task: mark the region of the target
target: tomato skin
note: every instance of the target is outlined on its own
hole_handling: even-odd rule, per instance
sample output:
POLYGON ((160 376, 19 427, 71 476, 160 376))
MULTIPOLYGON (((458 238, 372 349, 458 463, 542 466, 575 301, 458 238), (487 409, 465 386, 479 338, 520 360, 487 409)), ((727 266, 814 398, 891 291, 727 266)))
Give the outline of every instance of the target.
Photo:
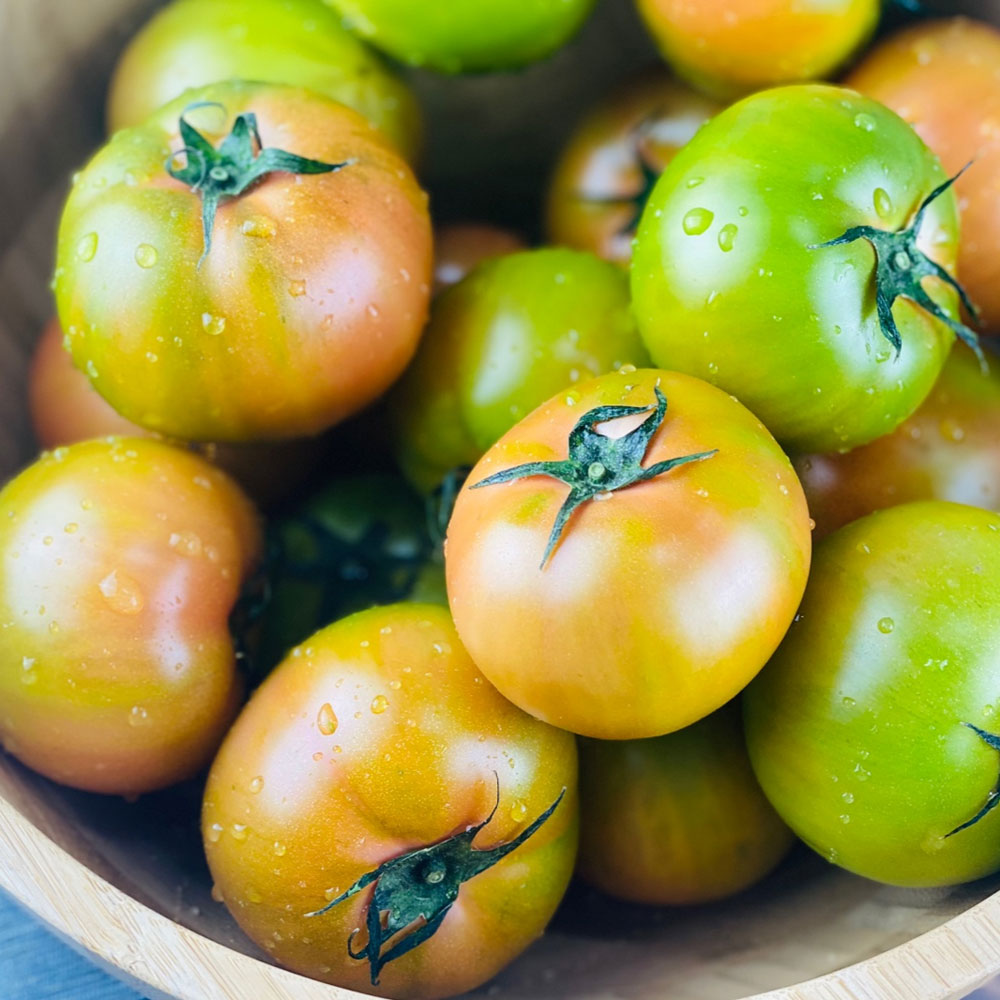
POLYGON ((656 905, 691 905, 723 899, 747 888, 772 871, 788 851, 794 839, 761 792, 748 762, 738 706, 733 704, 684 729, 656 739, 629 741, 580 740, 581 837, 578 870, 583 879, 613 896, 635 902, 656 905))
POLYGON ((756 418, 727 395, 698 380, 673 372, 645 370, 610 374, 558 394, 506 434, 477 464, 458 498, 445 545, 447 592, 458 631, 477 665, 500 692, 534 716, 577 733, 601 739, 635 739, 661 735, 688 726, 733 698, 765 663, 782 638, 801 598, 810 559, 810 531, 805 500, 788 459, 756 418), (542 475, 478 489, 470 487, 503 469, 529 462, 565 459, 569 432, 584 413, 599 405, 649 405, 658 383, 669 400, 665 423, 653 437, 643 465, 717 448, 718 454, 577 508, 545 568, 538 568, 558 510, 568 495, 568 487, 542 475))
POLYGON ((435 245, 434 294, 438 293, 462 280, 480 263, 490 258, 516 252, 525 249, 525 243, 519 235, 492 225, 480 223, 457 223, 442 227, 436 232, 435 245))
POLYGON ((521 714, 484 681, 463 649, 445 608, 403 604, 362 612, 324 629, 285 661, 258 690, 230 732, 210 772, 203 812, 205 847, 216 886, 242 928, 284 966, 341 986, 392 997, 438 997, 461 993, 488 979, 540 934, 564 892, 574 865, 577 839, 576 749, 572 737, 521 714), (501 803, 474 845, 482 850, 509 840, 553 803, 565 786, 566 797, 547 822, 512 855, 460 887, 458 899, 439 930, 421 946, 384 966, 380 987, 370 985, 367 964, 347 958, 347 937, 363 923, 370 892, 362 892, 319 917, 303 917, 385 861, 413 849, 435 843, 484 820, 494 806, 499 778, 501 803), (324 704, 339 721, 326 723, 326 736, 318 727, 324 704))
MULTIPOLYGON (((84 373, 75 368, 69 354, 63 347, 63 332, 57 320, 52 320, 44 329, 36 345, 29 374, 29 405, 35 438, 43 448, 50 449, 93 438, 113 436, 152 437, 152 433, 127 420, 96 392, 84 373)), ((258 504, 272 506, 295 495, 313 475, 315 468, 329 449, 326 439, 302 439, 268 445, 202 445, 197 450, 210 461, 234 477, 258 504)))
POLYGON ((55 285, 60 317, 75 362, 117 411, 145 427, 186 440, 240 441, 303 436, 321 431, 373 401, 400 374, 414 352, 426 316, 432 251, 426 199, 405 163, 372 126, 351 110, 306 90, 231 81, 187 93, 141 126, 118 132, 81 173, 66 204, 60 227, 55 285), (219 102, 227 109, 199 108, 188 117, 217 144, 237 113, 255 112, 264 144, 330 163, 353 161, 338 172, 307 176, 273 173, 218 209, 210 252, 198 266, 204 247, 201 198, 165 173, 164 160, 178 145, 178 119, 186 107, 196 101, 219 102))
POLYGON ((547 230, 552 243, 588 251, 625 267, 631 261, 635 225, 629 222, 642 207, 641 198, 646 183, 643 166, 660 174, 680 148, 693 137, 701 126, 721 109, 721 105, 694 92, 660 70, 629 81, 585 116, 559 158, 547 197, 547 230))
POLYGON ((799 456, 794 461, 816 524, 814 538, 820 538, 849 522, 877 510, 916 500, 944 500, 1000 511, 1000 441, 996 432, 1000 424, 1000 377, 995 360, 986 374, 969 348, 960 343, 955 346, 936 385, 921 407, 891 434, 845 454, 799 456))
MULTIPOLYGON (((937 161, 908 126, 884 107, 844 89, 812 85, 784 88, 755 95, 722 112, 673 160, 654 190, 641 221, 632 268, 632 289, 636 320, 654 362, 704 378, 732 393, 755 412, 780 442, 797 451, 831 451, 853 448, 894 430, 929 394, 955 338, 951 331, 909 299, 897 299, 893 312, 903 344, 898 358, 880 329, 874 293, 875 253, 868 240, 811 250, 861 224, 894 231, 908 224, 920 203, 946 178, 937 161), (822 134, 823 143, 803 143, 803 136, 822 134)), ((953 274, 959 234, 955 199, 949 191, 929 206, 920 233, 920 249, 953 274)), ((925 289, 952 317, 957 316, 957 294, 932 278, 925 289)))
POLYGON ((367 41, 405 63, 446 73, 471 73, 517 68, 546 57, 566 43, 578 30, 593 8, 596 0, 450 0, 446 3, 416 4, 409 0, 326 0, 343 17, 344 23, 367 41))
POLYGON ((839 865, 865 877, 906 887, 949 885, 978 878, 1000 868, 1000 813, 992 812, 974 826, 950 837, 946 835, 975 816, 997 783, 998 757, 964 722, 996 732, 998 644, 994 617, 983 612, 1000 602, 1000 518, 994 513, 942 502, 921 502, 891 508, 858 520, 825 539, 817 546, 813 572, 800 612, 780 649, 745 696, 748 747, 756 775, 779 814, 806 843, 839 865))
POLYGON ((422 492, 432 490, 452 468, 470 466, 518 420, 563 387, 627 364, 643 364, 648 360, 631 316, 627 281, 616 267, 589 254, 558 248, 544 248, 487 260, 436 300, 417 358, 396 389, 391 403, 397 458, 405 475, 422 492))
POLYGON ((0 737, 9 752, 51 779, 88 791, 132 795, 162 788, 193 775, 209 761, 238 705, 241 689, 227 618, 260 552, 259 528, 251 505, 228 477, 195 455, 150 440, 115 438, 76 444, 45 454, 0 490, 0 621, 0 737))
POLYGON ((141 124, 163 105, 189 89, 231 79, 244 79, 305 87, 328 96, 361 113, 391 139, 407 159, 413 160, 419 151, 422 130, 419 105, 411 91, 379 59, 342 27, 339 17, 320 0, 175 0, 159 10, 129 43, 115 69, 108 96, 107 118, 110 131, 141 124))
POLYGON ((754 0, 637 0, 638 10, 663 55, 678 74, 708 94, 725 100, 768 87, 822 78, 834 73, 873 36, 880 17, 880 0, 754 0))
POLYGON ((1000 113, 1000 83, 994 71, 1000 59, 1000 32, 990 24, 959 17, 914 25, 880 42, 848 77, 846 84, 887 105, 901 115, 936 153, 949 173, 956 173, 971 160, 971 168, 955 185, 963 220, 958 272, 974 303, 980 308, 985 332, 1000 333, 1000 260, 996 251, 1000 242, 1000 193, 996 180, 1000 167, 1000 134, 997 124, 1000 113))

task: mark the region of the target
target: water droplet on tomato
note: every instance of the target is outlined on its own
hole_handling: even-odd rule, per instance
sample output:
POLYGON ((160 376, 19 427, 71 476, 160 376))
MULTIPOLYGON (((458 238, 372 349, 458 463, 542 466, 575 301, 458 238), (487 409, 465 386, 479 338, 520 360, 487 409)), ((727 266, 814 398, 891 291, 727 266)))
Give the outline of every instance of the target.
POLYGON ((305 295, 307 289, 306 282, 302 280, 294 280, 289 283, 288 290, 289 294, 293 297, 301 297, 305 295))
POLYGON ((98 588, 110 608, 118 614, 133 615, 140 613, 143 609, 145 601, 141 587, 135 579, 117 570, 113 570, 98 583, 98 588))
POLYGON ((386 696, 379 694, 372 700, 370 708, 373 714, 381 714, 385 712, 389 706, 389 702, 386 696))
POLYGON ((252 238, 268 239, 273 237, 277 231, 277 225, 273 219, 264 215, 255 215, 245 219, 240 228, 241 233, 252 238))
POLYGON ((884 634, 890 634, 894 629, 895 625, 894 620, 890 617, 884 617, 878 620, 877 626, 879 631, 884 634))
MULTIPOLYGON (((218 843, 220 839, 224 829, 222 825, 218 823, 213 823, 208 828, 206 832, 206 839, 212 843, 218 843)), ((215 898, 216 887, 213 885, 213 898, 215 898)), ((221 902, 221 896, 216 900, 221 902)))
POLYGON ((683 229, 687 235, 701 235, 710 227, 714 219, 714 215, 711 211, 701 208, 696 208, 688 212, 685 216, 682 223, 683 229))
POLYGON ((893 210, 893 205, 891 197, 885 189, 880 187, 875 189, 873 196, 873 203, 876 213, 881 219, 886 220, 890 218, 893 210))
POLYGON ((264 780, 262 776, 258 775, 251 779, 248 786, 249 790, 252 794, 258 794, 262 789, 264 784, 264 780))
POLYGON ((203 546, 201 538, 195 533, 190 531, 173 532, 169 537, 168 543, 171 548, 183 555, 193 557, 197 557, 202 554, 203 546))
POLYGON ((144 269, 151 269, 157 264, 158 258, 158 252, 152 245, 143 243, 138 246, 135 252, 135 260, 138 266, 144 269))
POLYGON ((247 828, 245 824, 235 823, 230 828, 231 837, 238 842, 242 842, 246 841, 248 834, 247 828))
POLYGON ((226 320, 224 317, 216 316, 209 312, 204 312, 201 317, 202 326, 205 332, 212 336, 218 336, 222 334, 226 327, 226 320))
POLYGON ((718 245, 723 252, 730 252, 734 249, 736 238, 738 234, 738 227, 734 224, 728 224, 720 230, 718 237, 718 245))
POLYGON ((149 714, 147 709, 142 706, 136 705, 129 710, 128 722, 130 726, 135 727, 143 726, 149 724, 149 714))
POLYGON ((96 232, 90 232, 83 236, 78 242, 76 248, 76 255, 79 260, 83 262, 89 262, 95 257, 98 246, 98 236, 96 232))
POLYGON ((338 719, 332 707, 329 703, 324 703, 318 712, 317 721, 317 726, 320 732, 324 735, 331 735, 336 732, 338 725, 338 719))
POLYGON ((859 128, 867 132, 873 132, 877 126, 875 119, 870 115, 864 112, 859 112, 854 119, 854 125, 859 128))

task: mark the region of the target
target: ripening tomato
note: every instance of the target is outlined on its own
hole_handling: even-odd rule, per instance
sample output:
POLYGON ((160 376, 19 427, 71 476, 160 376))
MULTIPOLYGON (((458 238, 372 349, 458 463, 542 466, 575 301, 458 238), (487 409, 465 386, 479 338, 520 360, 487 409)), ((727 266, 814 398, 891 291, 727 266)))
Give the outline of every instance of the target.
POLYGON ((737 704, 731 704, 692 726, 656 739, 617 741, 580 740, 581 841, 578 871, 585 880, 613 896, 636 902, 657 905, 689 905, 723 899, 751 886, 773 870, 795 839, 763 795, 750 768, 737 704))
POLYGON ((972 344, 976 335, 958 323, 958 294, 953 278, 959 233, 955 198, 936 158, 901 119, 878 103, 841 88, 808 84, 755 94, 718 115, 678 154, 657 183, 641 221, 632 268, 633 303, 640 330, 655 363, 702 377, 734 394, 761 418, 778 440, 798 451, 833 451, 856 447, 891 431, 917 408, 933 387, 957 333, 972 344))
POLYGON ((547 197, 547 232, 553 243, 588 251, 625 266, 631 260, 632 244, 643 208, 660 174, 673 157, 722 106, 680 84, 662 70, 631 80, 591 111, 579 125, 559 158, 547 197))
POLYGON ((0 490, 0 737, 6 749, 34 769, 61 783, 96 792, 130 795, 159 789, 195 774, 211 757, 238 706, 241 689, 228 621, 245 579, 260 556, 259 528, 251 505, 229 477, 191 453, 152 440, 120 438, 79 443, 47 453, 0 490))
POLYGON ((879 20, 882 0, 679 0, 636 0, 638 9, 664 57, 680 75, 714 97, 733 98, 765 87, 829 77, 872 37, 879 20))
POLYGON ((516 252, 525 248, 525 243, 521 237, 507 230, 491 225, 479 223, 458 223, 445 226, 438 230, 435 237, 435 249, 434 290, 436 294, 460 281, 481 262, 490 258, 516 252))
POLYGON ((435 998, 466 992, 492 976, 540 935, 562 896, 573 870, 577 841, 576 748, 571 736, 524 715, 486 683, 459 642, 447 610, 431 605, 401 604, 358 613, 323 630, 291 654, 257 691, 229 733, 212 768, 205 793, 202 828, 215 887, 242 928, 278 962, 297 971, 347 988, 399 998, 435 998))
POLYGON ((546 57, 566 43, 578 30, 593 8, 595 0, 449 0, 445 2, 417 3, 412 0, 325 0, 344 17, 345 25, 379 48, 405 63, 449 73, 491 71, 517 68, 546 57))
POLYGON ((392 397, 392 413, 397 457, 405 474, 422 492, 432 490, 451 469, 471 466, 512 425, 558 390, 626 364, 644 364, 647 359, 631 315, 627 281, 619 269, 593 255, 565 249, 544 248, 491 259, 479 265, 464 280, 437 298, 418 356, 392 397))
POLYGON ((819 538, 853 520, 877 510, 915 500, 946 500, 1000 511, 1000 372, 995 361, 987 372, 965 345, 956 344, 933 391, 918 411, 891 434, 847 453, 799 456, 795 462, 816 526, 813 538, 819 538))
POLYGON ((940 158, 946 170, 955 173, 972 160, 972 166, 956 184, 962 221, 959 273, 974 303, 981 309, 986 332, 1000 333, 1000 75, 1000 32, 991 25, 963 18, 921 23, 888 38, 877 46, 847 79, 848 85, 892 108, 905 119, 940 158))
POLYGON ((358 410, 383 392, 410 361, 427 314, 432 248, 426 199, 405 163, 372 126, 352 110, 308 90, 231 81, 187 93, 141 126, 119 131, 80 174, 65 206, 60 227, 55 285, 60 317, 75 362, 116 410, 142 426, 184 440, 242 441, 312 435, 358 410))
POLYGON ((748 746, 753 767, 766 794, 784 820, 812 848, 849 871, 890 884, 918 887, 957 884, 1000 870, 1000 797, 997 793, 1000 700, 1000 642, 994 610, 1000 605, 1000 515, 945 502, 921 502, 890 508, 852 523, 818 543, 814 568, 799 615, 774 658, 747 692, 745 704, 748 746))
POLYGON ((408 87, 341 25, 340 18, 321 0, 171 0, 131 39, 116 67, 109 90, 107 116, 110 130, 141 124, 153 112, 188 89, 231 79, 243 79, 307 87, 351 107, 382 130, 409 160, 418 152, 421 134, 420 108, 408 87))
POLYGON ((456 503, 444 547, 448 596, 458 631, 477 666, 514 703, 544 721, 599 739, 631 739, 662 735, 695 722, 733 698, 761 668, 781 640, 801 598, 809 566, 811 541, 807 506, 791 464, 759 420, 727 394, 687 375, 653 370, 612 373, 560 393, 511 429, 473 469, 456 503))
MULTIPOLYGON (((57 320, 52 320, 44 329, 36 345, 29 374, 28 394, 32 424, 36 439, 43 448, 50 449, 93 438, 113 436, 150 437, 152 433, 127 420, 96 392, 85 375, 76 368, 63 345, 64 334, 57 320)), ((326 438, 314 438, 260 445, 201 445, 197 451, 234 477, 258 503, 269 506, 295 495, 314 474, 316 465, 330 448, 326 438)))

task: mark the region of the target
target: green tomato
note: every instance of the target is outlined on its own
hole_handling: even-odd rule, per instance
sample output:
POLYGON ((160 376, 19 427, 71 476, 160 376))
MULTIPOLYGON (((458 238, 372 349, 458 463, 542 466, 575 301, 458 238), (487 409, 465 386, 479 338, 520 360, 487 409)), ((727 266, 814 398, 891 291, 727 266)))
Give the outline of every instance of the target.
POLYGON ((344 16, 345 24, 367 40, 403 62, 448 73, 477 72, 517 68, 546 57, 566 43, 577 31, 593 8, 595 0, 435 0, 429 3, 420 3, 413 0, 325 0, 344 16))
POLYGON ((704 378, 738 396, 786 446, 809 451, 847 450, 891 431, 919 406, 934 384, 954 339, 953 330, 974 341, 974 334, 957 324, 957 294, 937 276, 920 283, 914 276, 936 265, 953 274, 958 246, 957 205, 952 191, 945 191, 927 207, 915 239, 909 230, 921 205, 946 179, 938 161, 906 123, 884 107, 853 92, 829 86, 803 85, 757 93, 718 115, 677 155, 655 187, 640 224, 631 274, 636 320, 655 363, 704 378), (833 246, 819 246, 866 225, 893 244, 878 258, 868 237, 833 246), (894 283, 907 289, 888 309, 892 321, 880 322, 876 286, 891 302, 894 283), (938 318, 911 298, 923 294, 938 318))
POLYGON ((357 110, 388 135, 407 158, 413 159, 420 147, 421 119, 419 106, 407 86, 387 69, 379 58, 343 28, 337 15, 319 0, 174 0, 158 12, 130 42, 117 65, 109 92, 107 113, 110 130, 141 124, 153 111, 190 88, 235 78, 308 87, 357 110))
POLYGON ((434 488, 451 469, 473 465, 491 445, 523 417, 563 388, 628 364, 645 367, 648 359, 631 317, 627 279, 617 267, 588 253, 547 247, 491 259, 479 265, 467 277, 437 298, 416 359, 395 392, 392 408, 397 457, 406 475, 422 492, 434 488))
POLYGON ((746 752, 738 706, 733 702, 694 725, 660 738, 610 742, 584 739, 580 741, 581 793, 581 838, 578 870, 584 879, 618 898, 657 905, 685 905, 721 899, 747 888, 768 874, 786 854, 794 838, 765 798, 754 777, 746 752))
POLYGON ((781 647, 745 696, 746 722, 750 759, 766 795, 790 827, 817 852, 852 872, 895 885, 921 887, 955 884, 979 878, 1000 869, 1000 811, 996 811, 1000 740, 1000 639, 995 612, 1000 603, 1000 515, 960 505, 934 501, 898 506, 866 517, 827 537, 816 549, 811 578, 798 616, 781 647))

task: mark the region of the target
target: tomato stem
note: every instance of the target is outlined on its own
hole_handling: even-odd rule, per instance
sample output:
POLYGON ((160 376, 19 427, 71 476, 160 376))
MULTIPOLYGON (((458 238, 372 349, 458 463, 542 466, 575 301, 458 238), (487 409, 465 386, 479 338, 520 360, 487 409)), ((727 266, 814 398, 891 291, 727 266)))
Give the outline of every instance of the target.
MULTIPOLYGON (((993 809, 1000 805, 1000 779, 997 784, 990 792, 982 808, 969 820, 961 824, 946 835, 945 840, 973 826, 988 815, 993 809)), ((971 723, 962 723, 973 732, 988 746, 995 750, 1000 751, 1000 737, 986 731, 971 723)))
POLYGON ((880 327, 884 337, 893 347, 898 358, 902 349, 902 339, 893 315, 894 302, 902 297, 913 301, 946 325, 975 352, 985 372, 986 362, 975 331, 948 315, 923 287, 923 279, 934 276, 955 290, 973 319, 978 319, 978 311, 959 282, 948 272, 919 249, 917 242, 926 211, 934 201, 948 191, 969 167, 971 162, 957 174, 940 185, 923 201, 910 225, 895 232, 864 225, 851 228, 841 236, 824 243, 810 246, 812 250, 848 244, 864 239, 872 245, 876 256, 876 301, 880 327))
POLYGON ((372 985, 378 985, 381 971, 386 964, 416 948, 435 933, 458 897, 461 884, 492 867, 534 835, 558 807, 566 792, 565 787, 554 802, 513 840, 487 850, 478 850, 473 847, 475 837, 495 816, 500 800, 499 778, 496 774, 496 802, 485 820, 439 843, 412 851, 389 860, 362 876, 348 889, 320 909, 304 915, 308 917, 320 916, 374 883, 375 888, 367 908, 366 925, 368 941, 356 951, 353 946, 357 929, 348 937, 347 952, 355 960, 369 960, 372 985))
POLYGON ((670 459, 645 468, 641 464, 652 438, 664 421, 667 409, 667 399, 657 384, 655 388, 656 404, 643 407, 629 406, 603 406, 592 409, 583 415, 570 433, 567 460, 529 463, 502 471, 472 485, 472 490, 537 475, 547 476, 568 485, 571 491, 557 514, 540 566, 543 570, 576 508, 600 495, 604 496, 638 483, 653 479, 679 466, 717 455, 717 449, 670 459), (649 412, 649 417, 627 435, 616 439, 597 432, 594 425, 616 419, 649 412))
POLYGON ((186 106, 179 119, 179 130, 184 146, 166 159, 165 169, 171 177, 189 186, 202 200, 204 248, 198 263, 199 268, 210 251, 215 217, 221 201, 240 196, 254 183, 272 173, 317 174, 337 171, 351 164, 350 160, 332 164, 306 158, 272 147, 264 147, 260 137, 256 115, 250 111, 236 117, 231 131, 216 149, 184 116, 200 107, 212 106, 223 107, 216 102, 197 102, 186 106), (182 155, 185 161, 183 167, 177 164, 182 155))

